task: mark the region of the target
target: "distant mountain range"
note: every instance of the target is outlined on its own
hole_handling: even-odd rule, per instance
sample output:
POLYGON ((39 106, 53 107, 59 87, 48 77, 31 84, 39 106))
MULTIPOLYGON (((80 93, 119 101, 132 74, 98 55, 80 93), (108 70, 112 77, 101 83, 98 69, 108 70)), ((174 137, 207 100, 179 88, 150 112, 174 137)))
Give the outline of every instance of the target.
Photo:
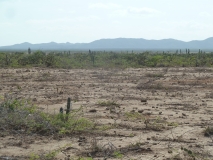
POLYGON ((88 43, 55 43, 55 42, 36 44, 32 44, 27 42, 19 44, 17 44, 9 46, 4 46, 0 47, 0 50, 26 50, 31 47, 31 50, 90 50, 88 49, 95 50, 167 50, 174 50, 185 49, 187 48, 191 50, 199 50, 197 49, 206 50, 213 50, 213 37, 207 39, 203 40, 195 40, 187 42, 182 41, 173 39, 151 40, 130 38, 126 38, 106 39, 102 39, 98 40, 88 43))

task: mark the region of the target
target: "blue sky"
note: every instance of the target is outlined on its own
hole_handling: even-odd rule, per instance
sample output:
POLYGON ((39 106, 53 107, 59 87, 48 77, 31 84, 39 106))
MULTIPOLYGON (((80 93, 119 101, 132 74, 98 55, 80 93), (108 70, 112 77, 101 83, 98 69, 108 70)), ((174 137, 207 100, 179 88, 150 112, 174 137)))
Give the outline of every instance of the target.
POLYGON ((187 41, 193 40, 195 39, 202 40, 213 36, 213 0, 130 0, 58 0, 0 0, 0 46, 9 45, 26 42, 35 43, 44 43, 52 41, 62 43, 69 42, 73 43, 84 42, 90 42, 98 39, 107 38, 120 38, 118 37, 129 38, 162 39, 171 38, 187 41))

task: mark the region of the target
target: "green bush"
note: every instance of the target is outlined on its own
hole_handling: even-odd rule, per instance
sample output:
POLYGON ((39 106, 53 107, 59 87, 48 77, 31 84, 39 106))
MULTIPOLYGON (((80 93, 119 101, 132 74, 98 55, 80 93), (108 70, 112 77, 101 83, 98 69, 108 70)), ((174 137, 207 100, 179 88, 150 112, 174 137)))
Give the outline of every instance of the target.
POLYGON ((98 51, 100 52, 93 52, 75 53, 67 54, 59 52, 53 53, 45 53, 41 51, 33 51, 35 52, 30 54, 22 53, 17 52, 12 54, 10 53, 3 53, 5 52, 0 53, 0 67, 26 67, 24 66, 32 67, 36 66, 41 67, 45 67, 68 68, 126 68, 132 67, 134 68, 143 67, 187 67, 201 67, 206 66, 211 67, 213 64, 213 53, 200 53, 180 54, 158 53, 147 52, 137 53, 138 54, 132 53, 104 52, 98 51))
POLYGON ((7 99, 2 103, 0 105, 0 126, 5 129, 3 130, 5 131, 14 133, 29 134, 34 134, 49 135, 56 134, 54 135, 72 133, 75 131, 86 131, 91 130, 94 126, 93 122, 81 116, 81 107, 79 110, 70 112, 70 114, 63 114, 59 113, 55 115, 45 113, 37 109, 37 107, 26 100, 21 100, 13 99, 9 98, 11 99, 7 99))

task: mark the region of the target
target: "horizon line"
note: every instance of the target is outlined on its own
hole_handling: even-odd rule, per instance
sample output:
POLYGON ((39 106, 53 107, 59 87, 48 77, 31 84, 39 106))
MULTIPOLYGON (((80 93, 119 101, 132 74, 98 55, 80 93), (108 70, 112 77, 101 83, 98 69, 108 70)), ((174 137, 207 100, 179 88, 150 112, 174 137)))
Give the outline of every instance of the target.
POLYGON ((69 42, 57 42, 53 41, 47 42, 41 42, 37 43, 25 42, 17 43, 9 45, 0 46, 1 47, 11 46, 16 45, 27 43, 34 45, 37 44, 42 44, 55 43, 60 44, 60 43, 64 44, 68 43, 73 44, 86 44, 101 40, 106 40, 121 39, 142 39, 150 41, 153 40, 159 41, 162 40, 175 40, 184 42, 188 43, 186 42, 197 41, 203 41, 208 39, 213 38, 213 37, 209 37, 201 40, 196 39, 194 40, 187 41, 171 38, 156 39, 152 39, 138 38, 131 38, 119 37, 117 38, 103 38, 95 40, 88 42, 77 42, 73 43, 69 42))

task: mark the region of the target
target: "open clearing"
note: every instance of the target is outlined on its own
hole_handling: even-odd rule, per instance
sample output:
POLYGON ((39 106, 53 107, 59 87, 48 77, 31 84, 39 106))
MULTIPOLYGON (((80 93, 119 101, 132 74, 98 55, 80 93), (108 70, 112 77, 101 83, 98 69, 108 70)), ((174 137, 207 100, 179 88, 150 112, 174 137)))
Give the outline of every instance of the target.
POLYGON ((60 106, 65 108, 68 96, 72 98, 72 109, 77 109, 83 106, 82 115, 83 116, 93 121, 100 127, 99 131, 86 133, 69 135, 57 138, 35 135, 24 137, 18 134, 10 135, 1 135, 0 140, 0 159, 4 157, 10 157, 10 159, 29 159, 29 155, 47 153, 62 148, 54 159, 77 159, 80 157, 93 157, 93 159, 142 159, 146 160, 181 159, 213 159, 213 136, 204 136, 205 129, 209 126, 213 126, 213 68, 164 68, 110 69, 52 69, 34 68, 28 69, 24 69, 0 69, 0 97, 4 97, 8 93, 12 94, 19 98, 31 99, 43 112, 47 112, 53 114, 58 114, 60 106))

